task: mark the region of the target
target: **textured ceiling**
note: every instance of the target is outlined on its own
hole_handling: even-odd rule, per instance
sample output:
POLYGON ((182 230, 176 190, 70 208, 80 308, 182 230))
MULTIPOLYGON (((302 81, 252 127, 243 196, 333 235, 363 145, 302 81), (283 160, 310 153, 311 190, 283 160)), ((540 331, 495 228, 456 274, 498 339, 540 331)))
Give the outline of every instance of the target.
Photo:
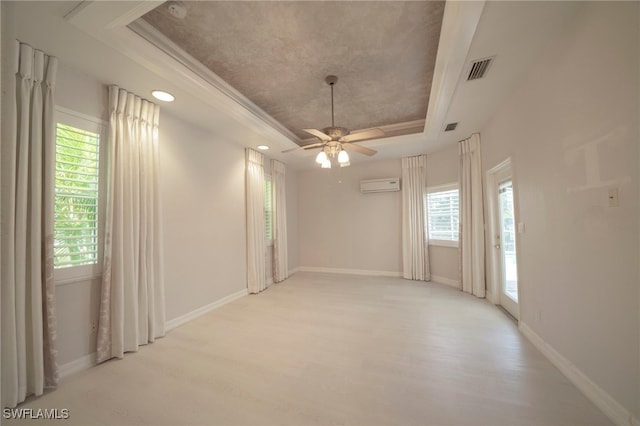
POLYGON ((326 75, 335 74, 340 78, 334 89, 335 101, 335 124, 354 130, 413 122, 407 129, 389 129, 387 135, 420 132, 426 115, 445 2, 433 1, 349 2, 275 1, 193 1, 183 3, 187 9, 187 18, 179 19, 169 14, 166 3, 143 16, 148 23, 216 74, 301 139, 310 137, 301 128, 321 128, 331 125, 330 89, 324 81, 326 75))

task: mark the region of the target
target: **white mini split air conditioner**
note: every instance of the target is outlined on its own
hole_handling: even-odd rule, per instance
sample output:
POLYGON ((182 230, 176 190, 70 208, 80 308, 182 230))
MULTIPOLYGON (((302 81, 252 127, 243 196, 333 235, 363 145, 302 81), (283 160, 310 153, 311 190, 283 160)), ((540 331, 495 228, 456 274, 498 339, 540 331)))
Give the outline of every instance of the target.
POLYGON ((385 178, 383 179, 362 180, 360 183, 360 191, 363 193, 372 193, 385 192, 400 191, 400 178, 385 178))

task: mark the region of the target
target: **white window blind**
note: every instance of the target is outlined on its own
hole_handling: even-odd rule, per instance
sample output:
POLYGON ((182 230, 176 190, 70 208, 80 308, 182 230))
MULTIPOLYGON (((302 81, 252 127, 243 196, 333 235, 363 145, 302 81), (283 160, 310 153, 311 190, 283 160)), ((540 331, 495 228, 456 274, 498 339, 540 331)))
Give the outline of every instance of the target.
POLYGON ((98 213, 99 191, 99 154, 100 134, 58 122, 56 130, 56 155, 54 217, 54 268, 58 269, 86 265, 94 265, 98 263, 98 213))
POLYGON ((427 207, 428 234, 430 240, 451 241, 458 241, 459 225, 459 192, 456 186, 449 185, 445 188, 436 189, 428 191, 426 199, 427 207))
POLYGON ((265 176, 265 220, 266 240, 269 241, 273 240, 273 228, 272 224, 273 220, 272 197, 272 182, 270 176, 265 176))

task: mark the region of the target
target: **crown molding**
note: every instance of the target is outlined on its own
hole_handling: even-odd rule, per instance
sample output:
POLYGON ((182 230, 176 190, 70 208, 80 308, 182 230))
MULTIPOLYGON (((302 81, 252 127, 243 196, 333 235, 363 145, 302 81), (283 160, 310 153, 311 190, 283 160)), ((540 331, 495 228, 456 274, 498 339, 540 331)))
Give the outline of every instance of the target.
POLYGON ((252 114, 257 117, 289 139, 294 142, 299 143, 300 139, 293 133, 241 93, 230 85, 195 58, 185 51, 150 24, 143 20, 137 20, 130 23, 127 27, 135 33, 202 78, 219 91, 252 114))
MULTIPOLYGON (((424 128, 426 119, 419 119, 421 120, 416 120, 398 123, 387 125, 377 127, 381 129, 386 132, 401 131, 413 128, 417 128, 419 127, 424 128)), ((367 129, 362 129, 365 130, 367 129)))
MULTIPOLYGON (((236 139, 230 134, 230 140, 246 147, 248 139, 271 145, 274 153, 298 146, 304 142, 252 102, 230 86, 214 73, 167 39, 148 23, 134 21, 164 2, 155 0, 147 1, 133 0, 124 2, 106 1, 83 1, 73 10, 65 16, 65 21, 127 57, 157 76, 165 79, 191 97, 224 116, 234 120, 244 128, 255 132, 236 139)), ((485 0, 474 2, 447 2, 443 21, 426 119, 381 127, 391 132, 418 125, 423 120, 422 131, 404 135, 397 135, 367 141, 372 146, 378 146, 390 156, 412 155, 416 152, 427 152, 435 150, 443 144, 441 130, 452 99, 456 91, 459 77, 463 71, 470 46, 485 5, 485 0)))
POLYGON ((432 84, 424 130, 428 141, 438 141, 444 127, 445 120, 459 83, 459 78, 465 69, 468 54, 479 22, 486 4, 485 0, 467 2, 446 1, 432 84))
MULTIPOLYGON (((64 17, 65 21, 139 64, 155 75, 168 81, 204 104, 235 120, 242 126, 255 132, 265 142, 280 149, 298 146, 299 139, 253 103, 238 93, 212 72, 186 54, 165 43, 158 42, 165 50, 145 38, 130 27, 134 27, 141 33, 150 30, 142 25, 138 26, 134 21, 164 2, 154 1, 84 1, 64 17)), ((247 141, 233 141, 245 146, 247 141)), ((157 33, 155 39, 161 40, 157 33)))
POLYGON ((80 2, 77 6, 64 16, 65 20, 86 31, 107 30, 125 26, 131 22, 162 4, 165 1, 151 0, 134 0, 136 1, 118 2, 84 1, 80 2))

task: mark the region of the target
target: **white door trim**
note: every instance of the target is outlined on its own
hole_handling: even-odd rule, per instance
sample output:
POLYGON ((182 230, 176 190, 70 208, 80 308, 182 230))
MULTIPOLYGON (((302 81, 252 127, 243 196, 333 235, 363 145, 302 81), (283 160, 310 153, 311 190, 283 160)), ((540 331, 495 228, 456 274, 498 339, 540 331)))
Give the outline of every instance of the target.
MULTIPOLYGON (((502 175, 508 172, 513 183, 514 187, 514 194, 517 187, 513 165, 510 156, 486 172, 487 216, 488 214, 487 229, 487 237, 486 250, 488 254, 487 283, 488 281, 488 298, 490 302, 497 305, 501 304, 501 284, 502 278, 501 251, 496 249, 495 245, 499 243, 496 239, 496 235, 500 235, 497 185, 502 175)), ((514 195, 514 214, 517 222, 518 214, 517 199, 514 195)), ((517 304, 517 311, 513 313, 516 318, 519 318, 521 303, 521 296, 517 304)), ((520 297, 520 281, 518 278, 518 293, 520 297)), ((519 246, 519 237, 516 240, 516 246, 519 246)), ((519 257, 517 263, 519 268, 519 257)))

